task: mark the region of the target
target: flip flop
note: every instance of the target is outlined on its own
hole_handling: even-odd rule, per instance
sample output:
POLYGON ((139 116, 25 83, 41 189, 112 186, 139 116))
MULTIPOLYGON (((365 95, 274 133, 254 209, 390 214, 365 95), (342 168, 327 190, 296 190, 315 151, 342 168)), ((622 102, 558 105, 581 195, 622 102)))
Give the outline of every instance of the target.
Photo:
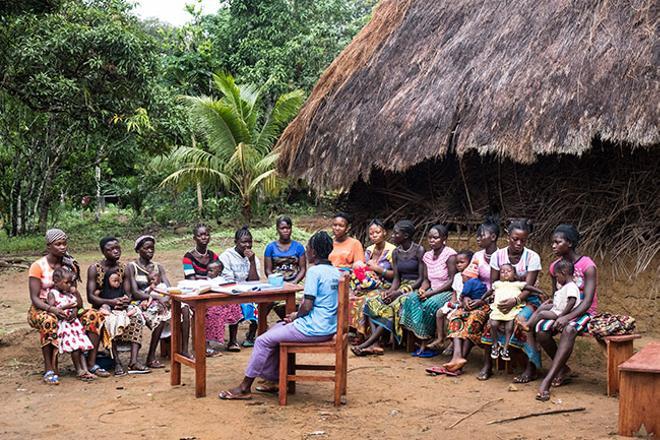
POLYGON ((263 384, 261 385, 257 385, 255 388, 256 391, 264 393, 268 393, 273 394, 278 393, 279 389, 278 385, 276 384, 263 384))
POLYGON ((147 367, 151 369, 154 369, 165 368, 165 365, 161 363, 161 362, 155 359, 147 363, 147 367))
POLYGON ((123 376, 127 375, 127 373, 120 364, 118 364, 115 366, 114 375, 117 376, 123 376))
POLYGON ((528 377, 528 376, 521 374, 521 375, 514 377, 512 382, 514 383, 523 384, 528 383, 537 379, 537 376, 528 377))
POLYGON ((151 370, 145 366, 138 364, 132 364, 134 365, 129 365, 128 370, 128 374, 147 374, 151 373, 151 370))
POLYGON ((553 387, 559 387, 565 385, 566 385, 572 382, 572 380, 569 376, 565 376, 563 377, 558 377, 554 378, 550 385, 553 387))
POLYGON ((247 348, 254 347, 254 341, 251 341, 246 339, 242 342, 241 346, 247 348))
POLYGON ((234 394, 227 390, 228 391, 221 391, 218 396, 220 400, 251 400, 253 395, 249 394, 234 394))
POLYGON ((111 373, 106 370, 98 365, 99 364, 95 364, 92 368, 89 369, 89 372, 97 376, 98 377, 104 378, 112 376, 111 375, 111 373))
POLYGON ((367 356, 368 353, 365 350, 361 349, 357 346, 351 346, 350 350, 355 356, 362 357, 367 356))
POLYGON ((423 358, 431 358, 439 355, 441 353, 440 352, 433 350, 426 349, 418 353, 416 357, 423 358))
POLYGON ((87 371, 77 375, 78 379, 79 379, 84 382, 90 382, 94 381, 97 377, 97 376, 87 371))
POLYGON ((47 384, 52 385, 60 385, 59 378, 52 370, 50 370, 45 373, 43 377, 43 381, 47 384))
POLYGON ((550 399, 550 393, 549 391, 545 391, 543 392, 539 392, 535 397, 536 400, 543 402, 549 401, 550 399))
POLYGON ((227 351, 232 352, 240 352, 241 350, 241 349, 238 343, 234 343, 227 346, 227 351))
POLYGON ((480 372, 478 376, 475 378, 480 381, 485 381, 489 379, 492 375, 493 374, 492 371, 490 372, 480 372))
POLYGON ((447 370, 446 368, 439 366, 433 366, 425 369, 425 370, 429 375, 434 376, 445 374, 445 375, 454 377, 457 376, 461 375, 462 373, 447 370))

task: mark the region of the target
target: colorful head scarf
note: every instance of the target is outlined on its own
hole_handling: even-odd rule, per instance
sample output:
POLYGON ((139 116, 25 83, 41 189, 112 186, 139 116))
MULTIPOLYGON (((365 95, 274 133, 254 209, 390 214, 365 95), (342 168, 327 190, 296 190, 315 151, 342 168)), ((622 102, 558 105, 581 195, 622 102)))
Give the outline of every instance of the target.
POLYGON ((155 240, 154 236, 150 235, 142 235, 136 239, 134 248, 136 252, 137 252, 145 241, 153 241, 155 244, 155 240))
POLYGON ((47 230, 47 231, 45 235, 46 244, 49 245, 59 240, 64 239, 66 240, 68 238, 65 232, 60 229, 54 228, 47 230))

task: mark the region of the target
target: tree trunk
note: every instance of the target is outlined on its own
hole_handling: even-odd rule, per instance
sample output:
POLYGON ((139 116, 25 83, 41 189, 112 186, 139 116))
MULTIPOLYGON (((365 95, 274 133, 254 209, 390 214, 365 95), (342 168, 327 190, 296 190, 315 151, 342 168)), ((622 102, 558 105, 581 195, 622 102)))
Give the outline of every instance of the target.
POLYGON ((96 194, 96 202, 95 217, 95 221, 97 224, 100 220, 100 212, 102 203, 101 190, 100 182, 101 180, 101 170, 99 165, 95 165, 95 172, 96 194))
POLYGON ((244 199, 242 203, 242 207, 241 211, 243 219, 246 224, 250 224, 250 223, 252 219, 252 212, 251 201, 248 199, 244 199))
POLYGON ((200 181, 197 181, 196 187, 197 195, 197 199, 198 217, 200 221, 202 219, 203 209, 203 198, 201 185, 200 181))

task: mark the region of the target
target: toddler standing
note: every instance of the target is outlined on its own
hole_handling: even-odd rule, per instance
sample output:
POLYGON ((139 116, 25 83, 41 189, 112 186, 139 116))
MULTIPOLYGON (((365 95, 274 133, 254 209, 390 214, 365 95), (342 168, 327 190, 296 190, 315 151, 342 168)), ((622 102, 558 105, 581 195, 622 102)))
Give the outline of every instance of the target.
POLYGON ((57 332, 59 341, 59 353, 71 353, 72 360, 77 373, 78 378, 84 381, 90 381, 96 379, 97 376, 88 371, 85 357, 80 353, 93 349, 93 345, 85 333, 82 325, 77 317, 77 309, 82 306, 81 301, 73 292, 73 286, 75 278, 75 274, 66 268, 60 267, 53 272, 53 286, 48 293, 48 304, 64 311, 67 317, 63 319, 59 319, 57 332))

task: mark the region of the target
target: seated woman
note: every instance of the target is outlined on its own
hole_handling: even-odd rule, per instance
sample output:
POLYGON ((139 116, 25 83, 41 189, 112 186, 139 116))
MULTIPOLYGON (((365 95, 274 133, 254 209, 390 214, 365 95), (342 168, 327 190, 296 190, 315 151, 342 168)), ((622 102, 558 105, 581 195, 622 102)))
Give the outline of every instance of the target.
POLYGON ((332 224, 332 229, 334 237, 333 245, 333 249, 329 257, 329 259, 333 265, 341 270, 350 271, 356 262, 364 262, 365 259, 363 247, 359 240, 349 236, 351 220, 349 215, 340 211, 334 216, 332 224))
MULTIPOLYGON (((256 255, 252 249, 253 241, 251 233, 246 225, 235 232, 234 242, 235 246, 226 250, 220 255, 219 260, 223 264, 222 277, 235 282, 255 281, 259 280, 260 263, 256 255)), ((243 345, 245 347, 253 346, 257 330, 257 324, 256 307, 254 303, 248 304, 241 304, 242 318, 250 322, 250 326, 243 345)), ((240 351, 240 347, 235 340, 228 345, 228 351, 240 351)))
MULTIPOLYGON (((215 306, 207 308, 205 326, 206 348, 206 356, 213 356, 219 354, 211 346, 209 342, 213 341, 223 344, 225 340, 225 326, 229 325, 229 340, 228 347, 233 351, 241 351, 236 341, 238 324, 242 318, 240 305, 234 304, 221 306, 215 306)), ((184 255, 182 263, 185 279, 208 279, 209 264, 220 261, 218 255, 208 248, 211 237, 208 227, 203 224, 198 224, 193 230, 193 239, 195 243, 195 247, 184 255)), ((181 335, 187 349, 188 334, 181 335)), ((189 326, 183 323, 183 331, 189 331, 189 326)), ((183 317, 190 313, 187 307, 183 317)))
POLYGON ((256 389, 259 391, 268 392, 276 392, 279 375, 279 344, 283 342, 321 342, 331 339, 336 332, 337 319, 339 271, 329 263, 328 257, 332 249, 332 240, 326 232, 321 231, 311 236, 306 251, 307 259, 313 266, 309 268, 304 287, 304 300, 298 311, 287 316, 283 322, 278 323, 256 339, 254 348, 242 382, 237 387, 219 393, 219 398, 225 400, 245 400, 251 398, 251 389, 255 378, 260 377, 267 381, 256 389))
MULTIPOLYGON (((130 296, 131 289, 129 281, 126 275, 126 265, 119 261, 121 254, 121 248, 118 239, 111 237, 105 237, 100 242, 100 248, 104 259, 90 266, 87 273, 87 300, 97 309, 106 306, 112 309, 125 310, 130 304, 130 296), (117 288, 112 286, 110 280, 113 276, 119 278, 118 282, 121 287, 117 288)), ((142 333, 144 325, 144 318, 140 310, 136 309, 130 316, 130 322, 112 342, 113 349, 116 342, 122 342, 130 344, 130 361, 128 367, 128 374, 142 374, 151 372, 148 368, 138 362, 138 355, 142 340, 142 333)), ((115 357, 115 376, 121 376, 127 373, 119 359, 115 357)))
POLYGON ((357 331, 358 335, 363 339, 368 334, 369 328, 365 324, 363 313, 363 307, 366 300, 379 295, 382 291, 390 288, 394 273, 392 266, 392 254, 397 247, 387 241, 387 231, 383 223, 375 218, 370 224, 368 230, 369 238, 372 243, 365 252, 365 264, 353 270, 350 281, 351 293, 351 305, 349 326, 357 331))
POLYGON ((421 286, 423 278, 423 262, 424 248, 420 245, 413 242, 416 227, 410 220, 402 220, 395 224, 392 235, 392 243, 397 246, 392 255, 393 280, 389 289, 377 296, 366 300, 363 310, 366 325, 370 326, 371 334, 365 342, 351 348, 354 354, 358 356, 374 354, 383 354, 383 349, 378 342, 385 332, 390 332, 397 342, 401 341, 402 331, 400 323, 400 310, 409 293, 421 286))
POLYGON ((401 325, 405 328, 414 333, 416 337, 422 340, 420 347, 413 355, 423 357, 429 357, 439 353, 432 350, 426 350, 426 345, 436 334, 436 314, 438 310, 451 300, 453 293, 451 287, 456 271, 456 251, 450 247, 446 246, 446 241, 448 237, 448 229, 443 225, 435 225, 430 228, 427 237, 431 250, 423 255, 424 268, 423 269, 424 279, 416 295, 411 293, 401 309, 401 325))
MULTIPOLYGON (((150 274, 156 274, 160 282, 169 288, 170 284, 163 266, 152 261, 155 251, 155 238, 150 235, 145 235, 138 238, 135 243, 135 250, 139 255, 137 260, 129 263, 126 275, 131 287, 132 297, 140 300, 146 325, 152 332, 147 358, 147 367, 152 368, 164 368, 163 364, 156 359, 156 352, 163 329, 171 317, 170 301, 150 302, 150 293, 151 285, 150 274)), ((188 343, 187 333, 182 342, 183 351, 187 353, 188 343)))
MULTIPOLYGON (((278 240, 271 242, 266 246, 264 254, 264 269, 266 277, 272 274, 281 274, 286 282, 297 284, 304 279, 307 269, 306 265, 305 248, 301 243, 291 239, 292 233, 292 220, 286 216, 282 216, 277 218, 275 226, 278 234, 278 240)), ((284 318, 284 304, 280 303, 271 306, 280 318, 284 318)), ((296 297, 298 304, 302 299, 302 297, 296 297)))
MULTIPOLYGON (((58 321, 67 318, 67 312, 58 307, 49 305, 47 301, 49 291, 53 286, 53 274, 56 269, 63 267, 70 269, 76 275, 72 285, 72 291, 82 304, 82 299, 77 289, 77 283, 80 279, 80 272, 79 265, 68 252, 68 238, 64 231, 57 229, 51 229, 46 232, 45 238, 46 244, 46 255, 35 261, 29 268, 29 290, 31 306, 28 312, 28 324, 39 332, 45 371, 43 378, 44 382, 51 385, 59 384, 59 374, 56 370, 56 359, 59 347, 59 340, 57 335, 58 321)), ((91 366, 90 371, 100 377, 107 377, 111 374, 96 365, 96 355, 100 339, 99 335, 102 322, 102 318, 96 310, 89 309, 78 315, 86 333, 95 348, 89 351, 88 362, 91 366)))
MULTIPOLYGON (((448 338, 452 340, 453 346, 452 359, 443 366, 450 371, 461 372, 464 365, 473 346, 480 345, 484 326, 488 321, 490 306, 481 300, 474 300, 468 302, 451 314, 448 324, 448 338)), ((478 271, 478 279, 485 284, 488 289, 491 285, 491 271, 490 264, 491 258, 497 249, 496 245, 500 232, 500 228, 497 220, 488 217, 485 222, 478 227, 476 241, 481 250, 473 255, 470 266, 476 266, 478 271)))
POLYGON ((568 382, 571 369, 566 365, 573 349, 577 335, 586 330, 587 323, 596 312, 598 300, 596 291, 597 281, 597 268, 592 259, 577 252, 580 239, 580 235, 574 225, 561 224, 555 229, 552 239, 552 245, 553 253, 559 258, 550 265, 553 293, 560 287, 557 282, 555 266, 563 258, 573 263, 574 269, 573 279, 580 291, 579 304, 569 313, 553 321, 540 322, 536 328, 541 328, 536 335, 537 341, 552 360, 552 364, 540 385, 536 399, 546 402, 550 397, 550 385, 557 387, 568 382), (552 336, 560 333, 559 347, 555 342, 552 336))
MULTIPOLYGON (((541 261, 539 255, 525 246, 531 232, 531 223, 525 219, 517 219, 510 222, 507 228, 508 236, 508 246, 498 250, 491 256, 491 284, 500 279, 500 265, 509 264, 514 267, 516 281, 524 281, 527 285, 535 286, 541 266, 541 261)), ((536 371, 541 365, 540 355, 533 345, 528 343, 527 336, 523 329, 519 324, 519 320, 526 321, 541 303, 539 296, 527 290, 523 290, 520 296, 497 304, 492 304, 491 308, 497 307, 501 313, 508 313, 517 306, 524 305, 518 314, 513 331, 513 335, 509 343, 510 347, 523 350, 528 358, 527 366, 524 372, 513 379, 513 383, 526 383, 536 378, 536 371)), ((485 325, 481 341, 485 349, 483 366, 476 379, 486 380, 492 376, 492 367, 491 348, 493 341, 489 325, 485 325)), ((502 333, 497 341, 498 345, 504 345, 505 338, 502 333)))

